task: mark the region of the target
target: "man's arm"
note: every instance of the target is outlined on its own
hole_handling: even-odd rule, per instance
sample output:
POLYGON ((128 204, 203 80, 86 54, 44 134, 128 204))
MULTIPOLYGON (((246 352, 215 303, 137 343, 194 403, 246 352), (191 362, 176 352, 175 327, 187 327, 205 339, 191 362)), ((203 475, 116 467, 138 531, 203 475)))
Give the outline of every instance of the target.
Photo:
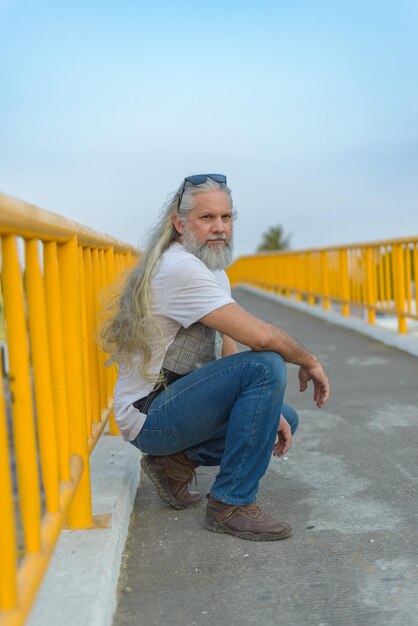
POLYGON ((307 383, 312 379, 314 387, 314 399, 318 406, 323 406, 329 397, 329 385, 327 377, 320 362, 316 356, 307 350, 285 331, 281 328, 257 318, 235 303, 229 303, 204 316, 200 321, 204 324, 215 329, 234 340, 246 345, 255 351, 273 351, 281 355, 286 362, 293 363, 300 366, 299 373, 300 391, 306 391, 307 383))
POLYGON ((239 350, 234 340, 229 337, 230 336, 225 335, 223 336, 222 351, 222 357, 228 356, 239 352, 239 350))

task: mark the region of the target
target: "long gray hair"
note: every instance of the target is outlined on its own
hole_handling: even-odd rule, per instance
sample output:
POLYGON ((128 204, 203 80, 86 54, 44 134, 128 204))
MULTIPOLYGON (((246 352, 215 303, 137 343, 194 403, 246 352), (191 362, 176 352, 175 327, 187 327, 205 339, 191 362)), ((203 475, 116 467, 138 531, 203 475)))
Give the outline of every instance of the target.
POLYGON ((160 327, 155 318, 151 315, 152 297, 151 281, 153 271, 162 255, 172 243, 179 240, 180 236, 173 223, 173 215, 178 213, 183 223, 187 223, 188 212, 195 206, 194 194, 220 190, 229 196, 232 208, 231 190, 225 184, 216 182, 208 178, 205 183, 198 185, 186 185, 179 209, 178 204, 183 183, 164 206, 158 222, 147 237, 147 243, 139 264, 130 271, 116 304, 116 311, 105 324, 101 331, 103 350, 110 354, 109 361, 118 365, 131 366, 133 357, 140 356, 135 365, 142 376, 149 381, 155 381, 159 376, 150 373, 149 368, 152 356, 152 350, 162 348, 164 338, 160 327))

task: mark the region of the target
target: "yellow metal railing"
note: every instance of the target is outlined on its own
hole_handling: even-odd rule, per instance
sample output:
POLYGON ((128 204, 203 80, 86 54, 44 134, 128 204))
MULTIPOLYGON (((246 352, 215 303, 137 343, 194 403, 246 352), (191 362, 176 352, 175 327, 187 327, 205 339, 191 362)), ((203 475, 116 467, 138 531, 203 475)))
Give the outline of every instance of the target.
POLYGON ((304 300, 311 305, 321 302, 324 309, 328 311, 331 303, 339 305, 344 316, 348 316, 355 309, 361 308, 367 310, 368 322, 374 325, 376 312, 397 316, 399 333, 407 333, 407 319, 418 320, 418 292, 417 287, 418 265, 418 237, 405 238, 317 249, 263 253, 257 255, 241 257, 232 265, 228 272, 232 284, 245 283, 300 300, 304 300))
POLYGON ((1 272, 1 327, 5 326, 4 350, 7 366, 0 370, 0 626, 16 626, 24 622, 64 523, 74 529, 94 527, 91 505, 89 455, 110 418, 110 433, 118 434, 112 414, 113 406, 112 396, 115 374, 114 368, 104 368, 105 356, 94 340, 99 312, 99 297, 120 272, 129 266, 138 253, 135 248, 57 215, 4 195, 0 194, 1 272))

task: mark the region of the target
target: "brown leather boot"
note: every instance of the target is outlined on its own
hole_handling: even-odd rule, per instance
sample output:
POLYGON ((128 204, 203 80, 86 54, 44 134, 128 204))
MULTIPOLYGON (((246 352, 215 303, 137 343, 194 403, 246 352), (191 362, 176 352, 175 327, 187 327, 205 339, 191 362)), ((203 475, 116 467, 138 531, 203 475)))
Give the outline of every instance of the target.
POLYGON ((156 487, 159 495, 164 501, 174 508, 179 509, 183 509, 198 505, 202 499, 201 493, 194 491, 189 491, 188 486, 195 474, 194 470, 199 464, 187 458, 184 452, 179 452, 175 454, 164 456, 158 456, 144 455, 141 459, 141 467, 156 487))
POLYGON ((230 534, 243 539, 259 541, 271 541, 283 539, 291 534, 291 526, 286 522, 276 520, 264 512, 257 503, 241 506, 231 505, 223 503, 214 499, 209 494, 205 520, 207 529, 216 532, 230 534))

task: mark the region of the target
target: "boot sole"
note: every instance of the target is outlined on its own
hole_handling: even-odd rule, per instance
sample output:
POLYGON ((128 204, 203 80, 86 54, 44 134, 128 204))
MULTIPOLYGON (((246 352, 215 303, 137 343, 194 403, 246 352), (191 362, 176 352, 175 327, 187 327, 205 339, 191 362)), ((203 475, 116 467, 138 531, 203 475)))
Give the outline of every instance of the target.
POLYGON ((157 489, 158 494, 162 500, 168 504, 173 508, 180 510, 197 507, 201 504, 202 500, 189 504, 182 503, 182 502, 175 499, 172 495, 167 481, 162 471, 158 466, 151 464, 146 456, 143 456, 140 462, 141 468, 157 489))
POLYGON ((291 527, 285 529, 280 533, 258 533, 258 534, 247 531, 236 531, 214 521, 206 519, 205 524, 206 529, 215 532, 222 534, 229 534, 245 540, 258 541, 274 541, 284 539, 290 535, 292 531, 291 527))

